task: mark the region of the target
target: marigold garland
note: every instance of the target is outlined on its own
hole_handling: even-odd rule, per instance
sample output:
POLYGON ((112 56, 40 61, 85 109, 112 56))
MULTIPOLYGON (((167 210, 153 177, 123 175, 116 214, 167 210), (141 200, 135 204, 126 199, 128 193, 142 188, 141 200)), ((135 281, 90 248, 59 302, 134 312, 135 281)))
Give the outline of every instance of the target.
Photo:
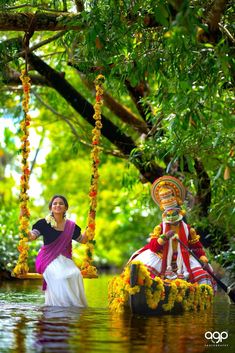
POLYGON ((94 239, 95 235, 95 228, 96 226, 95 221, 97 201, 98 185, 98 180, 99 176, 98 171, 100 149, 99 145, 102 125, 101 120, 101 108, 103 104, 103 90, 102 86, 105 79, 103 75, 98 75, 95 81, 96 95, 96 101, 94 107, 95 112, 93 116, 95 120, 95 127, 92 131, 92 149, 91 153, 92 163, 92 173, 90 189, 89 193, 90 201, 90 205, 87 222, 87 228, 86 233, 88 240, 86 244, 85 255, 81 268, 81 271, 84 276, 92 278, 93 277, 97 277, 97 270, 95 266, 92 266, 93 257, 95 241, 94 239))
POLYGON ((156 309, 160 301, 164 301, 165 297, 165 287, 167 286, 171 288, 166 302, 162 306, 163 310, 167 312, 171 310, 177 302, 182 304, 184 311, 195 310, 204 310, 210 307, 213 299, 213 290, 210 286, 205 284, 191 283, 187 282, 184 280, 178 279, 171 281, 162 279, 158 277, 152 279, 148 270, 140 261, 135 261, 131 263, 134 263, 138 265, 138 274, 137 285, 133 287, 130 286, 130 268, 129 266, 125 268, 121 275, 115 277, 109 282, 108 295, 109 306, 112 311, 122 313, 128 305, 129 295, 133 295, 139 292, 142 286, 144 286, 147 305, 152 309, 156 309))
POLYGON ((20 231, 19 235, 20 239, 18 246, 19 256, 18 261, 12 273, 13 276, 17 276, 27 274, 29 269, 27 262, 29 245, 28 247, 28 239, 29 221, 30 213, 28 208, 28 204, 29 196, 28 197, 29 181, 30 171, 29 167, 28 158, 30 150, 30 143, 28 139, 29 135, 29 130, 31 118, 29 114, 30 86, 31 88, 30 79, 25 70, 22 70, 20 78, 22 82, 23 90, 24 95, 22 105, 24 113, 24 117, 20 125, 22 134, 21 139, 21 152, 22 156, 21 165, 22 174, 20 180, 20 213, 21 214, 19 222, 20 222, 19 231, 20 231))

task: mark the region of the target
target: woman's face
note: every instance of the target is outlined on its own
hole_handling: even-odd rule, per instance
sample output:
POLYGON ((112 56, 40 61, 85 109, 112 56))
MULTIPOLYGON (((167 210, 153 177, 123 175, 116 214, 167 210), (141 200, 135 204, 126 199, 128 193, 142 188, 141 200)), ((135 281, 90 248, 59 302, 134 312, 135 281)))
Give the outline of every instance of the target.
POLYGON ((67 206, 66 208, 64 201, 60 198, 58 197, 54 199, 52 203, 51 210, 53 214, 64 214, 67 210, 67 206))

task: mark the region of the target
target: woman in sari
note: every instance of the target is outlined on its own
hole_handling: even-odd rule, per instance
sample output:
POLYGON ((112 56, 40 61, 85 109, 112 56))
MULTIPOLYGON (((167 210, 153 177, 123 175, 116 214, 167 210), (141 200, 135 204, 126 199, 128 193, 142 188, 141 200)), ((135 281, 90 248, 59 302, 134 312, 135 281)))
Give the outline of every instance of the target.
POLYGON ((65 197, 61 195, 54 195, 49 204, 50 214, 45 219, 41 219, 36 222, 29 233, 30 240, 34 240, 43 235, 43 240, 44 244, 38 254, 36 261, 36 268, 37 272, 43 275, 43 289, 45 292, 45 305, 50 306, 69 306, 86 307, 87 303, 84 291, 83 279, 80 271, 72 259, 72 240, 82 243, 86 243, 87 239, 85 233, 81 234, 81 228, 72 221, 65 218, 66 211, 68 210, 68 203, 65 197))

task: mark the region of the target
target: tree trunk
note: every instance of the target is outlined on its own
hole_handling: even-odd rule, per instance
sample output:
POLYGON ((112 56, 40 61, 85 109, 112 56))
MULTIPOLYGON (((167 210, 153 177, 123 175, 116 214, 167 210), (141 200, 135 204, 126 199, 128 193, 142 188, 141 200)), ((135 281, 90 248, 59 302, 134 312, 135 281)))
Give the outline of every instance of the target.
POLYGON ((203 165, 201 161, 197 159, 195 159, 195 167, 197 175, 198 181, 197 189, 197 193, 196 198, 197 196, 197 202, 200 206, 200 216, 205 217, 209 216, 208 215, 209 208, 211 204, 211 190, 210 179, 206 171, 205 170, 203 165))

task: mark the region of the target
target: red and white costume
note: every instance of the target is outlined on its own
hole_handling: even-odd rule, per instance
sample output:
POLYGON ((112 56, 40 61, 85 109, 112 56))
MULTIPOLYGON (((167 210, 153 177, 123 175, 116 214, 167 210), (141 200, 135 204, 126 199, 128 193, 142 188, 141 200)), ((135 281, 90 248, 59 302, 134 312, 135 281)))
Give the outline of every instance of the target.
MULTIPOLYGON (((171 272, 177 277, 186 279, 191 282, 204 283, 214 286, 214 282, 210 276, 201 266, 197 260, 193 258, 177 240, 172 238, 163 245, 159 245, 157 237, 151 239, 149 243, 134 253, 128 262, 135 260, 140 261, 150 270, 152 277, 158 276, 163 277, 167 277, 167 273, 171 272)), ((195 241, 191 238, 190 230, 190 226, 183 221, 179 221, 179 227, 178 236, 181 241, 194 252, 197 257, 205 256, 205 253, 199 240, 195 241)), ((160 234, 164 234, 171 229, 171 225, 164 222, 160 224, 161 230, 160 234)))
POLYGON ((142 262, 149 270, 152 277, 158 276, 162 278, 166 278, 172 280, 178 278, 187 280, 193 283, 206 284, 210 285, 216 290, 216 284, 212 277, 203 269, 201 265, 186 249, 187 248, 193 251, 197 258, 203 261, 208 261, 198 236, 193 228, 183 221, 184 212, 180 207, 185 199, 186 195, 186 190, 180 180, 172 176, 166 175, 155 180, 152 185, 151 194, 153 199, 164 212, 162 217, 163 221, 159 226, 155 227, 153 234, 151 234, 151 239, 149 243, 134 253, 131 257, 128 263, 134 260, 142 262), (181 242, 178 242, 172 235, 176 234, 181 242), (186 248, 181 243, 182 241, 186 248))

